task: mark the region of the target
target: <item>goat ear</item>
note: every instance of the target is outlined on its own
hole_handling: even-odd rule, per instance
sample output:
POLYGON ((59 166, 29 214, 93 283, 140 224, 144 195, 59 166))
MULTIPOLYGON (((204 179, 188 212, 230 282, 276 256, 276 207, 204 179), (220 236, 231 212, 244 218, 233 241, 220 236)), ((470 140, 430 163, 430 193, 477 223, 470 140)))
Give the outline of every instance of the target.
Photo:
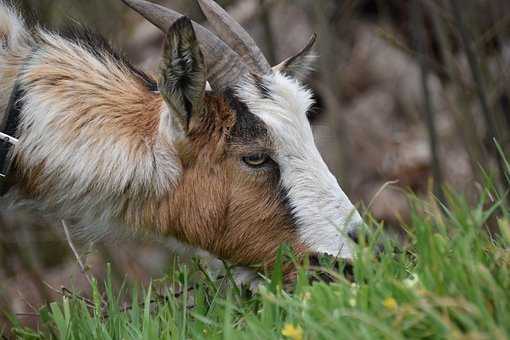
POLYGON ((313 64, 316 58, 316 54, 314 53, 313 48, 317 38, 317 34, 315 32, 309 40, 305 47, 298 53, 296 55, 285 60, 280 64, 273 67, 273 71, 282 73, 290 77, 295 78, 299 80, 305 80, 313 70, 313 64))
POLYGON ((175 22, 169 29, 165 38, 165 44, 162 63, 160 69, 161 74, 158 84, 159 89, 162 96, 181 126, 185 132, 189 132, 192 127, 199 122, 204 109, 203 105, 206 82, 206 68, 203 55, 201 51, 190 19, 186 17, 182 17, 175 22))

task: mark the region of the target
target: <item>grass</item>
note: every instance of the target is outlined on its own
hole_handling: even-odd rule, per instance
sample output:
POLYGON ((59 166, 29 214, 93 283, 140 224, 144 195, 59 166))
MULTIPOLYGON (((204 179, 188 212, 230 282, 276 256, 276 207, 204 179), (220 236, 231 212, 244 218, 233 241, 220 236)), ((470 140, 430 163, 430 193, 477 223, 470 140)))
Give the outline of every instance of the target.
MULTIPOLYGON (((488 194, 476 205, 471 207, 461 196, 449 194, 448 209, 441 210, 436 204, 412 199, 413 211, 412 222, 406 227, 409 243, 402 252, 387 252, 376 258, 373 254, 378 232, 358 248, 354 268, 355 284, 340 276, 337 282, 329 284, 318 282, 311 284, 306 266, 300 268, 292 294, 281 289, 281 274, 277 269, 269 275, 272 279, 253 295, 229 285, 223 285, 205 279, 198 265, 181 266, 168 277, 155 282, 149 288, 112 288, 109 280, 101 284, 94 282, 92 301, 84 301, 78 297, 68 296, 41 309, 39 330, 23 328, 13 319, 12 334, 25 339, 196 339, 457 339, 508 339, 510 334, 510 215, 501 201, 488 204, 488 194), (182 294, 174 297, 176 291, 165 287, 155 294, 156 286, 169 286, 168 281, 177 282, 182 294), (120 298, 127 293, 132 297, 130 305, 127 309, 120 298), (499 227, 500 233, 488 233, 488 227, 493 229, 499 227), (168 297, 160 300, 161 293, 168 297), (99 291, 106 292, 104 299, 99 291), (191 282, 197 282, 190 290, 191 282)), ((386 241, 386 249, 394 249, 390 241, 386 241)))

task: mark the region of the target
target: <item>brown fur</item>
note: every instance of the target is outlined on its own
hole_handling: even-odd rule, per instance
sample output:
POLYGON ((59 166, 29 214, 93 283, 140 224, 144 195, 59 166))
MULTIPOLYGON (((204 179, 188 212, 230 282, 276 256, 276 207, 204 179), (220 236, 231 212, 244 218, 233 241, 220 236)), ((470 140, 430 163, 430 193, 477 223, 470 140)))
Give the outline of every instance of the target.
MULTIPOLYGON (((17 188, 25 197, 42 201, 62 214, 80 215, 88 204, 87 213, 104 222, 103 213, 107 210, 108 223, 172 236, 183 242, 206 250, 219 257, 240 265, 260 264, 270 266, 280 245, 287 243, 301 254, 307 248, 300 242, 290 213, 279 191, 279 170, 276 164, 270 169, 251 169, 242 163, 241 158, 250 153, 271 149, 269 137, 264 135, 237 143, 232 143, 230 138, 238 117, 226 98, 207 94, 204 100, 204 113, 200 115, 199 123, 191 125, 186 137, 174 144, 161 132, 161 112, 165 105, 161 96, 149 90, 142 80, 125 65, 108 57, 100 58, 79 46, 55 36, 42 33, 39 43, 44 45, 31 56, 19 78, 23 88, 52 114, 46 128, 49 135, 53 130, 63 133, 59 142, 63 149, 79 136, 91 141, 84 153, 98 161, 94 170, 94 179, 81 188, 79 175, 66 168, 67 164, 51 164, 57 171, 47 171, 48 164, 44 159, 61 150, 48 150, 39 163, 32 161, 31 154, 41 155, 38 144, 25 143, 26 134, 30 134, 30 126, 21 125, 24 129, 20 138, 21 153, 16 155, 15 166, 17 188), (110 186, 109 176, 119 175, 124 169, 111 169, 115 164, 108 164, 110 158, 98 153, 95 147, 104 144, 105 138, 121 145, 134 168, 151 158, 164 157, 177 153, 183 171, 176 183, 169 183, 157 193, 151 182, 131 181, 121 188, 110 186)), ((164 170, 154 161, 154 175, 164 170)), ((111 153, 120 150, 112 148, 111 153)))
MULTIPOLYGON (((241 149, 226 142, 228 135, 235 123, 236 116, 221 97, 206 97, 207 114, 203 116, 202 122, 191 134, 188 142, 183 142, 178 149, 180 153, 184 169, 182 178, 172 194, 157 203, 149 202, 145 205, 143 215, 149 219, 143 223, 148 227, 155 225, 161 233, 171 235, 182 241, 209 251, 217 256, 237 264, 249 265, 260 264, 267 266, 272 264, 278 247, 285 243, 291 245, 300 254, 307 248, 299 242, 289 213, 279 197, 276 171, 253 173, 253 170, 243 169, 240 159, 242 154, 253 148, 258 148, 257 144, 264 141, 255 141, 250 145, 246 145, 241 149)), ((139 216, 137 212, 130 216, 139 216)), ((134 224, 131 220, 126 224, 134 224)))
POLYGON ((86 126, 94 126, 88 131, 96 136, 100 134, 121 136, 135 141, 139 137, 146 140, 148 136, 155 137, 157 131, 162 103, 161 97, 149 91, 139 79, 121 64, 107 58, 101 63, 95 57, 83 52, 78 45, 55 43, 46 36, 46 43, 52 47, 36 52, 29 67, 29 71, 22 76, 23 81, 50 101, 54 98, 59 98, 58 102, 66 112, 65 119, 60 118, 55 121, 54 128, 69 132, 69 138, 73 138, 77 131, 84 133, 86 126), (96 124, 99 120, 103 124, 96 124), (90 59, 95 59, 93 64, 90 59))

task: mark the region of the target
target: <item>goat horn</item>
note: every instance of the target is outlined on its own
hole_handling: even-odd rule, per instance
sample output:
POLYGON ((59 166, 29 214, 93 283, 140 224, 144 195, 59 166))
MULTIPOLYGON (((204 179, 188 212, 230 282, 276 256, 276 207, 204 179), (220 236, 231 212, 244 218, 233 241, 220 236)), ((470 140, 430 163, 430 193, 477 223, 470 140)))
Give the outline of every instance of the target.
MULTIPOLYGON (((243 62, 239 55, 214 34, 199 24, 193 22, 193 26, 197 35, 207 65, 208 79, 213 89, 218 90, 222 90, 233 84, 237 83, 242 76, 250 71, 243 62)), ((166 33, 171 25, 183 15, 165 7, 143 0, 121 0, 128 6, 140 14, 150 22, 166 33)))
POLYGON ((271 67, 263 54, 253 39, 243 27, 234 19, 220 6, 213 0, 197 0, 203 13, 221 39, 235 51, 239 54, 245 64, 258 73, 263 74, 271 73, 271 67))

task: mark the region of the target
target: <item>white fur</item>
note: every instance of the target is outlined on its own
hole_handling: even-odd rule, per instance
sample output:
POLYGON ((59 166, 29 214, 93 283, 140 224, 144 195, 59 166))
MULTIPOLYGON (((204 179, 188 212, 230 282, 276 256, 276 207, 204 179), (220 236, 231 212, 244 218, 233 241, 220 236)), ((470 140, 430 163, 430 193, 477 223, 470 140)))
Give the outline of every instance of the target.
POLYGON ((303 87, 296 81, 277 72, 273 75, 265 77, 265 84, 271 94, 271 98, 263 98, 254 84, 249 80, 242 82, 237 88, 237 94, 248 106, 251 112, 261 118, 268 126, 272 134, 272 138, 276 144, 274 157, 281 169, 281 184, 287 189, 294 215, 298 218, 299 228, 301 241, 307 245, 313 250, 345 258, 352 258, 352 241, 346 236, 346 232, 359 226, 362 222, 360 215, 341 189, 335 177, 331 174, 316 147, 311 128, 306 115, 308 110, 313 102, 311 92, 303 87))

